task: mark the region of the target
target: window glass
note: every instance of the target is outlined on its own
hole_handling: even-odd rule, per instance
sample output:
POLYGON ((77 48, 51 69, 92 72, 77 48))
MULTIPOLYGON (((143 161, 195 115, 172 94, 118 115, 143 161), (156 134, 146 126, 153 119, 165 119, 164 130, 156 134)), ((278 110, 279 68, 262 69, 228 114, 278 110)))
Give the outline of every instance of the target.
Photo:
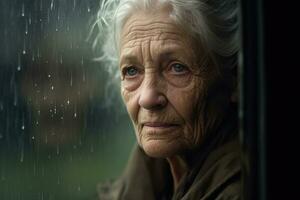
POLYGON ((99 0, 12 0, 0 2, 0 36, 1 40, 0 57, 0 199, 10 200, 59 199, 89 199, 96 195, 96 188, 97 182, 118 177, 123 169, 134 141, 134 136, 129 119, 118 95, 119 91, 118 87, 113 87, 108 75, 99 62, 93 60, 96 56, 92 50, 92 41, 88 39, 91 20, 99 7, 99 0))

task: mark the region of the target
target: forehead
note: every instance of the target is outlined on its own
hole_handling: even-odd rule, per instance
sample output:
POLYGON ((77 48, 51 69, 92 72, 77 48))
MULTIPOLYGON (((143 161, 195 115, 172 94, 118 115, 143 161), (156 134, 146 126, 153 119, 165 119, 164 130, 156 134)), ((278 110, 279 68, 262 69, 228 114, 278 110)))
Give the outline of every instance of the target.
POLYGON ((189 43, 191 39, 183 30, 181 27, 174 23, 172 19, 169 17, 169 13, 163 10, 162 10, 155 13, 151 12, 140 11, 133 14, 126 22, 123 27, 121 34, 121 48, 133 47, 149 41, 171 42, 184 43, 189 43))

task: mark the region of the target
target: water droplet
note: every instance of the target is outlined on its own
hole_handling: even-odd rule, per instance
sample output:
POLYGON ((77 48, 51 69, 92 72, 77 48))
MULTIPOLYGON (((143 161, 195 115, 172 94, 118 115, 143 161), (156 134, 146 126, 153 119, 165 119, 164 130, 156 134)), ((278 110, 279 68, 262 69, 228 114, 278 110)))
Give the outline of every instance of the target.
POLYGON ((51 90, 54 90, 54 86, 51 86, 51 90))
POLYGON ((51 2, 50 8, 52 11, 53 7, 53 0, 51 2))
POLYGON ((30 138, 33 140, 36 138, 33 136, 30 138))
POLYGON ((31 14, 29 14, 29 17, 28 22, 30 26, 32 21, 31 18, 31 14))
POLYGON ((68 106, 70 103, 70 101, 68 99, 67 102, 68 106))
POLYGON ((48 78, 51 78, 51 74, 48 74, 48 78))
POLYGON ((20 71, 21 69, 21 57, 19 53, 18 54, 18 61, 17 70, 20 71))
POLYGON ((25 126, 23 124, 21 128, 23 131, 25 128, 25 126))
POLYGON ((22 7, 21 16, 24 17, 25 15, 25 7, 23 2, 22 7))
POLYGON ((20 162, 23 162, 24 160, 24 147, 23 149, 22 147, 21 152, 20 162))
POLYGON ((90 12, 91 11, 89 7, 88 8, 88 12, 90 12))
POLYGON ((26 20, 25 27, 25 35, 29 34, 28 33, 28 24, 26 20))
POLYGON ((72 72, 71 72, 70 84, 71 88, 73 84, 73 79, 72 72))
POLYGON ((25 49, 21 52, 24 54, 26 54, 26 50, 25 49))
POLYGON ((43 7, 43 1, 40 1, 40 11, 42 11, 43 7))
POLYGON ((75 111, 74 116, 75 119, 77 117, 77 113, 75 111))

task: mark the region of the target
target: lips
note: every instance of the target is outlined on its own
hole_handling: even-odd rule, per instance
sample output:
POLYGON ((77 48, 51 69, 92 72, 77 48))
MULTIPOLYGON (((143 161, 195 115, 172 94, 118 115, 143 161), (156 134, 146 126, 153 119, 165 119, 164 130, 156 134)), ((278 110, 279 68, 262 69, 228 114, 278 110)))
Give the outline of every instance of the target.
POLYGON ((141 124, 144 126, 154 128, 169 128, 177 126, 180 126, 177 124, 172 123, 158 122, 146 122, 141 124))

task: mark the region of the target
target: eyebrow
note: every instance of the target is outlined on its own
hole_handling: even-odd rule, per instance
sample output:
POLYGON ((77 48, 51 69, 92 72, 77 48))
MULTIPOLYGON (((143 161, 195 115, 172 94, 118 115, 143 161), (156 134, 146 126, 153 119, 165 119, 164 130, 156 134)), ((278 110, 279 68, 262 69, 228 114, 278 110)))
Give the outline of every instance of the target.
MULTIPOLYGON (((158 60, 164 60, 165 58, 169 58, 175 55, 177 55, 181 53, 183 53, 184 56, 188 56, 182 47, 178 45, 177 44, 175 48, 172 44, 172 47, 169 47, 164 49, 160 52, 158 56, 158 60)), ((132 53, 125 53, 124 55, 120 57, 120 64, 125 63, 134 63, 136 64, 140 63, 140 62, 138 58, 139 57, 132 53)), ((182 57, 181 55, 180 57, 182 57)))

